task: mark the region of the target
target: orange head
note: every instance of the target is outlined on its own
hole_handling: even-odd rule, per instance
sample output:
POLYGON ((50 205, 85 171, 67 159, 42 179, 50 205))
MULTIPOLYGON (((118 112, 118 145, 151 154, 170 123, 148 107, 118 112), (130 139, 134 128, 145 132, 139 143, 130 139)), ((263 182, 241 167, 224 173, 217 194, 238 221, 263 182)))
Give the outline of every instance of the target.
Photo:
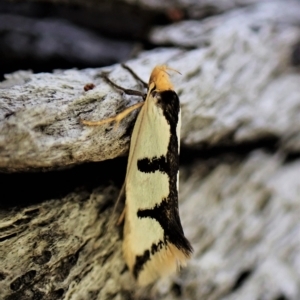
POLYGON ((155 67, 152 72, 149 81, 149 88, 154 85, 156 86, 156 90, 161 91, 169 90, 173 90, 173 86, 169 78, 169 73, 168 75, 167 70, 169 70, 177 72, 180 74, 179 72, 173 69, 168 67, 165 65, 159 65, 155 67))

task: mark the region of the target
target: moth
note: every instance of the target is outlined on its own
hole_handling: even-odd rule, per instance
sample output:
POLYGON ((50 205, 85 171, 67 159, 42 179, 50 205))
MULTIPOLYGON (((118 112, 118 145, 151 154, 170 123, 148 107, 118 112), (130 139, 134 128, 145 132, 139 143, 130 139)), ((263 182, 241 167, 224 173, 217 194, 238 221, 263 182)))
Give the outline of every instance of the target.
POLYGON ((179 153, 181 117, 179 99, 169 78, 167 71, 172 69, 160 64, 153 69, 148 84, 144 83, 129 67, 124 66, 135 78, 142 82, 147 89, 146 95, 141 92, 122 88, 111 81, 108 77, 104 77, 108 83, 130 95, 137 95, 142 97, 144 101, 136 103, 115 116, 99 121, 92 121, 82 120, 83 124, 93 126, 113 122, 118 123, 128 114, 134 110, 141 107, 140 111, 136 120, 131 138, 130 149, 124 186, 126 199, 123 215, 125 219, 124 230, 123 252, 126 263, 138 284, 143 286, 151 283, 157 279, 172 274, 181 266, 185 266, 187 261, 191 256, 193 250, 191 245, 184 235, 179 215, 178 206, 179 153))

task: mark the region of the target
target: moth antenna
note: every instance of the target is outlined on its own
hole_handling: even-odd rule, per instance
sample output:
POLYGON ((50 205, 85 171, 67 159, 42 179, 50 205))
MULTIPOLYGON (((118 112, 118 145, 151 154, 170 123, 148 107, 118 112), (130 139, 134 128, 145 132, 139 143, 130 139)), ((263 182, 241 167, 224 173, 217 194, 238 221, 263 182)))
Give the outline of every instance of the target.
POLYGON ((138 81, 142 84, 145 89, 149 88, 148 87, 148 84, 139 77, 130 67, 125 64, 121 64, 121 66, 125 69, 138 81))
MULTIPOLYGON (((165 66, 166 67, 166 71, 167 70, 173 71, 181 75, 183 74, 181 73, 177 70, 167 66, 165 66)), ((169 76, 170 74, 166 72, 169 76)))
POLYGON ((136 90, 128 89, 127 89, 123 87, 118 85, 111 80, 107 75, 107 73, 102 73, 101 76, 107 83, 116 89, 118 89, 122 91, 126 94, 128 95, 139 96, 143 98, 145 97, 144 93, 141 92, 136 90))

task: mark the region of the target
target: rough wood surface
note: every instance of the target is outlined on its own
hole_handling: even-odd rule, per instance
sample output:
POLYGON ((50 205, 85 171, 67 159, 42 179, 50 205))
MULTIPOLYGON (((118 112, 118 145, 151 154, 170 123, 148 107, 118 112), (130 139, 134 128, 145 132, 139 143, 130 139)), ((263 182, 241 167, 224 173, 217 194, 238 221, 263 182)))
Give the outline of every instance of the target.
MULTIPOLYGON (((0 200, 0 300, 53 299, 120 299, 174 299, 233 300, 237 299, 298 300, 300 296, 299 176, 300 172, 299 150, 300 76, 292 56, 300 37, 300 5, 298 1, 263 3, 221 14, 202 21, 184 22, 152 31, 152 42, 172 44, 177 47, 146 52, 127 63, 146 81, 152 68, 156 64, 165 63, 182 72, 182 76, 174 75, 173 80, 181 100, 183 116, 182 138, 183 152, 180 183, 180 212, 184 229, 195 250, 194 255, 187 268, 177 275, 144 289, 137 288, 126 268, 121 252, 122 228, 108 225, 119 216, 112 213, 118 190, 115 180, 108 183, 110 172, 124 174, 125 165, 110 163, 98 167, 102 177, 96 187, 89 189, 79 183, 65 195, 41 199, 32 205, 31 193, 20 194, 19 206, 9 204, 9 194, 0 200), (262 151, 260 142, 273 138, 270 152, 262 151), (243 154, 239 153, 240 146, 244 147, 243 154)), ((110 77, 121 85, 135 89, 140 86, 118 65, 102 69, 57 71, 52 74, 33 74, 24 71, 8 75, 6 81, 0 83, 0 168, 6 172, 48 169, 61 169, 84 162, 105 160, 126 154, 135 115, 129 116, 115 131, 112 125, 95 128, 84 127, 79 123, 80 118, 95 120, 112 115, 140 99, 123 95, 106 84, 99 76, 104 71, 111 71, 110 77), (95 88, 84 92, 86 83, 95 83, 95 88)), ((22 177, 17 181, 12 176, 20 174, 6 174, 4 184, 19 190, 22 177)), ((61 177, 62 183, 72 180, 66 170, 53 174, 61 177)), ((86 172, 86 181, 95 180, 95 172, 86 172)), ((42 180, 49 181, 47 173, 39 174, 42 180)), ((58 187, 50 179, 50 186, 54 190, 58 187)))
MULTIPOLYGON (((209 35, 204 35, 207 44, 191 50, 174 49, 164 49, 145 52, 137 59, 127 62, 146 82, 153 67, 158 64, 165 63, 182 72, 182 76, 174 75, 173 80, 181 100, 183 117, 182 138, 183 145, 191 147, 201 146, 230 145, 271 137, 275 137, 293 144, 292 139, 300 125, 298 96, 300 92, 299 77, 291 65, 291 55, 293 47, 300 39, 300 29, 294 25, 296 20, 290 16, 290 7, 280 6, 281 18, 277 21, 277 12, 273 12, 274 18, 266 18, 273 6, 271 2, 270 6, 263 4, 252 10, 246 9, 238 10, 233 17, 231 13, 214 17, 207 21, 191 23, 190 31, 202 25, 210 28, 209 35)), ((122 97, 99 77, 102 71, 111 71, 110 77, 119 84, 128 88, 138 89, 137 83, 118 64, 110 68, 62 71, 51 74, 13 74, 7 76, 7 81, 0 84, 0 132, 0 168, 9 171, 62 167, 88 161, 99 161, 113 158, 125 154, 128 150, 130 131, 134 114, 126 119, 116 131, 112 125, 91 128, 80 125, 80 119, 98 120, 115 114, 126 106, 141 100, 136 97, 122 97), (86 92, 83 87, 88 83, 94 83, 97 87, 86 92)), ((186 22, 181 25, 174 25, 174 31, 180 36, 186 33, 186 22)), ((300 11, 300 4, 292 1, 293 5, 293 12, 300 11)), ((196 47, 195 37, 191 37, 196 47)))
MULTIPOLYGON (((211 164, 202 161, 195 164, 187 174, 181 186, 181 199, 185 200, 181 207, 181 212, 185 221, 184 225, 187 233, 196 249, 194 258, 185 273, 183 299, 290 299, 300 299, 299 268, 300 249, 299 220, 299 190, 300 186, 298 176, 300 169, 299 160, 284 165, 282 159, 279 155, 269 155, 258 151, 252 153, 245 159, 239 162, 224 158, 211 164)), ((173 299, 169 294, 165 299, 173 299)))
POLYGON ((106 207, 111 206, 117 194, 113 187, 101 187, 90 193, 86 191, 79 191, 72 193, 61 199, 56 199, 7 213, 6 211, 0 211, 0 226, 1 230, 0 245, 1 269, 0 291, 1 299, 63 299, 89 299, 104 299, 101 295, 109 296, 111 287, 116 285, 115 278, 118 278, 124 267, 124 263, 121 259, 121 242, 115 226, 110 226, 110 234, 106 234, 110 217, 111 210, 106 207))
POLYGON ((299 160, 284 165, 282 158, 278 155, 270 155, 256 150, 245 157, 223 156, 206 160, 196 160, 182 167, 180 185, 180 211, 185 233, 191 241, 195 250, 194 256, 179 278, 175 276, 145 290, 135 287, 122 259, 120 234, 121 228, 107 227, 109 221, 115 220, 117 216, 112 217, 112 206, 117 194, 116 188, 109 186, 95 189, 90 193, 84 190, 71 193, 62 199, 56 199, 10 212, 1 211, 0 220, 0 288, 2 299, 129 299, 142 299, 146 297, 156 299, 280 299, 298 300, 300 296, 299 268, 300 252, 299 217, 300 211, 298 198, 300 187, 298 176, 300 169, 299 160))

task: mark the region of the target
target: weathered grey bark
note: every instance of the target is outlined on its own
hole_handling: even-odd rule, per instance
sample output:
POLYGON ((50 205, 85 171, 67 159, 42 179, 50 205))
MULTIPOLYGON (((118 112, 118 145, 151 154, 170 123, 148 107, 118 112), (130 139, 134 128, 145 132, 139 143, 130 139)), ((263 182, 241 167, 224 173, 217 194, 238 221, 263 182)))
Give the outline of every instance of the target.
POLYGON ((1 211, 0 217, 1 239, 0 255, 1 259, 0 268, 1 272, 0 291, 1 299, 63 299, 92 299, 104 299, 101 295, 109 296, 112 284, 116 285, 114 278, 118 277, 124 267, 124 263, 121 258, 121 242, 115 226, 109 226, 110 214, 111 210, 105 208, 112 205, 117 195, 115 187, 100 187, 91 193, 84 191, 71 193, 63 199, 56 199, 22 209, 17 212, 13 211, 1 211))
MULTIPOLYGON (((300 237, 298 230, 299 226, 299 179, 300 165, 299 161, 284 165, 280 156, 267 154, 257 151, 244 158, 221 157, 207 161, 199 160, 181 169, 180 208, 184 228, 195 249, 194 256, 186 269, 182 273, 181 279, 169 279, 159 283, 151 289, 151 295, 157 299, 281 299, 300 299, 299 269, 300 237)), ((149 292, 135 287, 122 259, 120 234, 115 226, 107 227, 109 221, 113 221, 111 205, 118 194, 113 187, 96 188, 91 194, 85 191, 72 193, 63 199, 56 199, 16 211, 1 212, 0 225, 1 231, 0 246, 0 288, 2 299, 128 299, 128 294, 146 296, 149 292)))
MULTIPOLYGON (((190 31, 201 26, 206 33, 195 40, 195 34, 187 44, 196 46, 205 37, 206 45, 192 50, 164 49, 147 52, 128 63, 146 82, 152 69, 156 64, 165 63, 182 72, 182 76, 174 75, 173 80, 181 100, 183 118, 182 135, 182 144, 193 147, 204 145, 236 144, 268 137, 275 137, 285 141, 296 134, 300 125, 298 96, 300 92, 299 77, 290 64, 292 48, 299 41, 300 32, 295 23, 300 22, 299 3, 291 1, 289 7, 278 2, 274 9, 274 4, 257 6, 251 10, 245 9, 215 17, 207 21, 189 23, 190 31), (276 16, 280 11, 281 17, 278 21, 276 16), (295 15, 291 19, 291 10, 295 15)), ((137 84, 126 71, 117 65, 110 68, 62 71, 51 74, 18 74, 8 75, 6 82, 1 83, 0 97, 1 101, 0 122, 1 137, 0 142, 0 168, 7 170, 19 170, 60 167, 88 161, 98 161, 113 158, 126 153, 128 149, 129 136, 127 128, 132 122, 134 116, 128 117, 117 130, 112 130, 112 125, 91 128, 81 125, 80 119, 98 120, 112 115, 140 99, 133 97, 120 97, 120 92, 114 90, 99 77, 102 71, 112 71, 110 77, 121 85, 129 88, 138 89, 137 84), (88 92, 84 92, 84 85, 91 82, 97 86, 88 92)), ((178 36, 187 35, 185 23, 174 26, 178 36)), ((168 36, 174 36, 167 28, 168 36)))
MULTIPOLYGON (((165 41, 180 46, 194 46, 193 50, 175 48, 147 52, 127 63, 146 81, 151 69, 156 64, 165 63, 182 72, 182 76, 174 75, 174 83, 181 100, 183 116, 182 143, 185 148, 195 149, 193 160, 182 165, 180 184, 180 212, 185 233, 195 248, 195 253, 188 266, 180 275, 160 282, 146 290, 135 287, 122 259, 121 248, 121 228, 108 225, 109 221, 114 221, 118 214, 112 215, 112 208, 118 193, 116 186, 103 184, 91 192, 82 188, 70 193, 62 199, 55 199, 17 209, 0 209, 0 295, 4 300, 19 299, 124 299, 145 297, 159 299, 283 299, 296 300, 300 298, 300 284, 299 183, 300 164, 298 157, 288 163, 285 158, 290 152, 299 153, 300 78, 297 69, 291 65, 291 53, 300 36, 300 2, 289 1, 287 6, 281 0, 213 17, 202 22, 180 23, 153 33, 152 40, 159 42, 165 41), (259 142, 274 137, 278 142, 275 151, 266 154, 260 149, 241 155, 235 152, 236 146, 259 142), (202 145, 209 145, 212 151, 215 147, 230 146, 231 153, 205 159, 197 156, 198 148, 207 156, 202 145), (193 34, 188 40, 187 27, 193 34)), ((6 81, 1 84, 0 167, 7 172, 18 170, 39 170, 45 168, 60 168, 88 161, 99 161, 123 155, 128 151, 129 131, 135 116, 130 116, 122 122, 117 130, 113 130, 113 125, 92 128, 81 126, 79 119, 101 119, 112 115, 139 99, 122 95, 101 80, 99 76, 103 69, 94 70, 72 70, 50 74, 17 73, 8 76, 6 81), (82 88, 90 81, 97 87, 86 92, 82 88)), ((110 78, 127 88, 138 88, 137 84, 119 65, 104 69, 111 70, 110 78)))

